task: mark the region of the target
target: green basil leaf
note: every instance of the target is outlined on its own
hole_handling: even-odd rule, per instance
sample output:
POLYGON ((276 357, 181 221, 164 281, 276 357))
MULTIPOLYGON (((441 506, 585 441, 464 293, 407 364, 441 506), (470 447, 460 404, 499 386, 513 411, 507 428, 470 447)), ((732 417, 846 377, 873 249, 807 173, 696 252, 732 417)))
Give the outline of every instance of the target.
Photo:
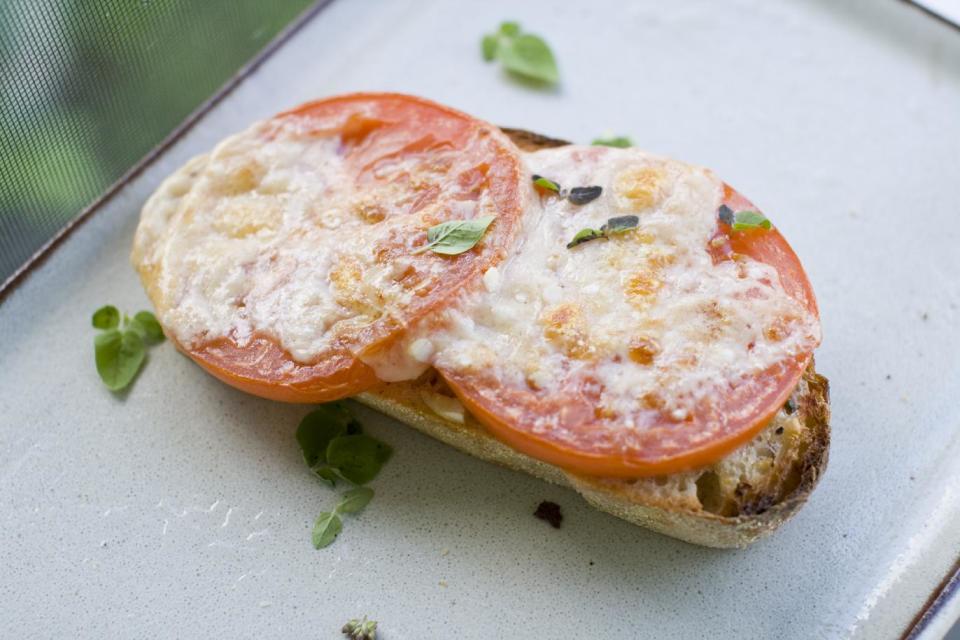
POLYGON ((473 219, 447 221, 431 227, 427 233, 428 243, 412 253, 417 254, 430 250, 436 253, 447 255, 459 255, 473 248, 482 238, 495 216, 484 216, 473 219))
POLYGON ((312 533, 312 541, 315 548, 318 549, 329 546, 336 538, 342 530, 342 522, 339 516, 334 512, 321 512, 317 518, 312 533))
POLYGON ((589 228, 585 228, 578 232, 566 246, 568 249, 589 241, 604 237, 603 231, 589 228))
POLYGON ((164 335, 161 327, 154 314, 148 311, 140 311, 134 316, 133 321, 143 328, 143 334, 149 342, 159 342, 164 340, 164 335))
POLYGON ((392 450, 388 445, 369 436, 361 434, 338 436, 329 442, 326 453, 327 462, 332 466, 338 469, 341 475, 355 484, 362 485, 372 480, 379 472, 382 466, 390 457, 392 450))
POLYGON ((106 305, 97 310, 92 317, 92 324, 94 328, 107 330, 114 329, 118 327, 120 320, 120 313, 118 309, 111 305, 106 305))
MULTIPOLYGON (((327 447, 334 438, 354 432, 359 432, 359 425, 345 405, 339 402, 334 402, 319 406, 304 417, 298 426, 296 433, 296 438, 307 466, 314 467, 320 463, 327 462, 326 453, 327 447)), ((325 476, 320 476, 325 479, 330 479, 325 476)))
POLYGON ((559 75, 555 59, 551 50, 544 40, 537 36, 530 34, 523 34, 515 37, 504 38, 500 41, 497 54, 506 69, 512 73, 548 84, 556 84, 559 80, 559 75))
POLYGON ((141 366, 145 356, 145 350, 142 338, 136 331, 111 329, 100 334, 95 337, 95 360, 98 373, 105 384, 110 390, 115 391, 122 389, 130 384, 141 366))
POLYGON ((744 230, 762 229, 769 230, 772 226, 770 221, 761 213, 757 211, 747 210, 735 212, 733 219, 732 229, 737 231, 744 230))
POLYGON ((513 37, 519 35, 520 31, 520 26, 518 22, 512 21, 505 21, 500 24, 499 30, 500 34, 509 37, 513 37))
POLYGON ((561 189, 559 184, 549 179, 534 173, 532 176, 533 184, 538 187, 559 193, 561 189))
POLYGON ((616 137, 606 138, 598 138, 593 140, 591 144, 595 146, 605 146, 619 148, 628 148, 634 145, 629 137, 621 136, 616 137))
POLYGON ((374 491, 367 487, 356 487, 344 493, 336 509, 340 513, 356 513, 360 511, 370 502, 374 495, 374 491))
POLYGON ((600 228, 604 235, 624 233, 637 227, 639 223, 639 216, 631 215, 621 216, 611 218, 600 228))
POLYGON ((488 62, 495 60, 499 42, 497 36, 491 35, 487 35, 482 38, 481 44, 481 48, 483 59, 488 62))

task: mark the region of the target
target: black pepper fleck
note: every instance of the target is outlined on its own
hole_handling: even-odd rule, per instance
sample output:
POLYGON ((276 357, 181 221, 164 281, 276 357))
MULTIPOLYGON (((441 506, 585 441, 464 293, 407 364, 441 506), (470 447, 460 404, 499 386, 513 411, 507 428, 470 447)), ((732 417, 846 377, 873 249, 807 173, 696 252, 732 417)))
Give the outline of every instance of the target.
POLYGON ((563 518, 560 506, 554 502, 546 501, 542 501, 534 512, 534 516, 549 523, 554 528, 560 528, 561 523, 563 518))
POLYGON ((784 427, 780 426, 782 427, 778 427, 775 432, 777 435, 781 435, 784 431, 784 427))

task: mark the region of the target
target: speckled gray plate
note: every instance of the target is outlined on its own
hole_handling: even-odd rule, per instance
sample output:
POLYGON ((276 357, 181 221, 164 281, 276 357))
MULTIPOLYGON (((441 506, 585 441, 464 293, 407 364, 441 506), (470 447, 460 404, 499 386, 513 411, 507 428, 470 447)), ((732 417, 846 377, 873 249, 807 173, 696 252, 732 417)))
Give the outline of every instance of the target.
MULTIPOLYGON (((905 631, 956 560, 960 540, 960 50, 956 32, 897 2, 689 2, 678 5, 593 0, 587 4, 340 0, 321 12, 146 170, 101 207, 0 304, 0 567, 0 637, 335 637, 346 618, 366 614, 378 620, 385 640, 432 638, 750 637, 763 638, 896 637, 905 631), (805 509, 773 537, 745 551, 725 552, 694 547, 645 531, 590 509, 575 494, 467 457, 368 410, 356 409, 371 432, 394 445, 395 457, 374 484, 378 496, 332 547, 316 552, 308 542, 312 518, 334 500, 304 469, 292 432, 307 408, 260 401, 219 384, 166 344, 154 350, 130 393, 114 397, 102 387, 93 368, 91 311, 107 301, 132 311, 148 304, 127 257, 140 205, 166 174, 226 135, 301 100, 353 90, 398 90, 427 96, 496 122, 584 142, 607 130, 630 134, 645 148, 712 167, 772 216, 802 256, 820 298, 825 338, 816 365, 833 383, 833 444, 830 469, 805 509), (558 54, 564 85, 555 92, 535 92, 512 81, 479 59, 479 35, 505 18, 517 18, 549 39, 558 54), (564 527, 555 531, 530 515, 543 498, 563 505, 564 527)), ((944 630, 959 609, 952 601, 926 633, 944 630)))

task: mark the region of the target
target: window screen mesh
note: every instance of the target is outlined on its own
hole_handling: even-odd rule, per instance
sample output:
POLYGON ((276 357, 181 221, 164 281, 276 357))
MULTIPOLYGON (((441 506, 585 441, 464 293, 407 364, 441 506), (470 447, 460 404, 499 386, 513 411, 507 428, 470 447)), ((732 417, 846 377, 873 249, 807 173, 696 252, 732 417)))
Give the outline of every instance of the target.
POLYGON ((314 0, 0 0, 0 284, 42 245, 157 144, 314 0))

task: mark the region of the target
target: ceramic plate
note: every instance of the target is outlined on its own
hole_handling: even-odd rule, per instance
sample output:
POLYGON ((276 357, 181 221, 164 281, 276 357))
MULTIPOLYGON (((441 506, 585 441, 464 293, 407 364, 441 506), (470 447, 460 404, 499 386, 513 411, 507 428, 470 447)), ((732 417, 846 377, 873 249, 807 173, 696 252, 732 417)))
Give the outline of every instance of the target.
MULTIPOLYGON (((383 638, 791 638, 896 637, 908 630, 957 560, 960 536, 960 36, 904 3, 876 2, 634 2, 547 3, 340 0, 321 11, 142 172, 118 191, 7 296, 0 307, 0 508, 3 525, 0 637, 267 637, 336 638, 345 619, 366 614, 379 621, 383 638), (329 549, 315 551, 309 542, 312 520, 335 496, 307 473, 292 434, 306 407, 276 404, 240 394, 206 375, 167 344, 154 349, 130 392, 117 396, 104 390, 94 370, 90 313, 105 302, 133 311, 149 304, 127 259, 140 207, 163 177, 225 136, 302 100, 356 90, 394 90, 423 95, 495 122, 582 142, 608 132, 630 135, 646 149, 711 167, 773 217, 803 259, 819 296, 825 336, 816 367, 833 381, 833 444, 829 469, 806 508, 772 537, 740 552, 698 548, 643 530, 591 509, 572 492, 469 458, 370 410, 355 409, 371 433, 393 445, 396 455, 373 484, 378 496, 329 549), (481 60, 478 39, 504 19, 517 19, 554 45, 563 81, 556 91, 530 90, 481 60), (566 518, 558 531, 530 515, 544 498, 561 504, 566 518)), ((927 629, 945 630, 959 610, 947 597, 927 629)))

